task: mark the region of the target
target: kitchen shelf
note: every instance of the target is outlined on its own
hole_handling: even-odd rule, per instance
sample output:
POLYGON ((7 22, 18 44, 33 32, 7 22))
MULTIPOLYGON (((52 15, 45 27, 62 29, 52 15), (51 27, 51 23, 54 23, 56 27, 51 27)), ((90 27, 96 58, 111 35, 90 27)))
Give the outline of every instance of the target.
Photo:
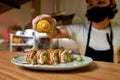
POLYGON ((13 35, 15 37, 23 37, 28 38, 32 37, 33 38, 35 36, 26 35, 22 35, 10 34, 13 35))
POLYGON ((29 49, 33 47, 35 47, 35 36, 33 35, 22 35, 10 34, 10 51, 13 51, 13 48, 16 47, 23 47, 25 49, 23 50, 28 49, 29 49), (15 38, 19 38, 23 41, 21 42, 14 42, 13 39, 15 38))
POLYGON ((17 43, 12 43, 13 46, 34 46, 31 44, 27 44, 21 43, 23 44, 17 43))

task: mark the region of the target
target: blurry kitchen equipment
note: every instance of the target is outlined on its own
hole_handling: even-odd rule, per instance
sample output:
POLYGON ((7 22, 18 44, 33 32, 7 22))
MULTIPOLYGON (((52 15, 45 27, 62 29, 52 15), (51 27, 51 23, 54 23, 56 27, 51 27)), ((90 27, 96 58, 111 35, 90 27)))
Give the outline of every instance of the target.
POLYGON ((16 31, 16 35, 23 35, 25 33, 21 30, 17 30, 19 31, 16 31))
POLYGON ((27 36, 33 36, 34 34, 34 30, 32 29, 27 29, 24 31, 24 35, 27 36))

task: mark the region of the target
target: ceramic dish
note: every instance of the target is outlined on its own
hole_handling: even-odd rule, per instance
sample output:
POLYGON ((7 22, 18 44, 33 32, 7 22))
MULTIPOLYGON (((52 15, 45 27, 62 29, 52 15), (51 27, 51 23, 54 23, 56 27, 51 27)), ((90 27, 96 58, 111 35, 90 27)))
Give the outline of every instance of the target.
MULTIPOLYGON (((26 56, 25 55, 21 55, 19 56, 13 57, 11 60, 12 63, 18 66, 30 69, 45 70, 55 71, 56 70, 70 70, 80 68, 88 65, 93 62, 93 59, 89 57, 83 56, 82 55, 83 61, 80 61, 80 62, 76 60, 76 58, 73 62, 65 63, 61 63, 53 65, 49 65, 45 64, 46 65, 34 64, 28 64, 26 61, 26 56)), ((79 55, 74 55, 75 58, 79 55)))

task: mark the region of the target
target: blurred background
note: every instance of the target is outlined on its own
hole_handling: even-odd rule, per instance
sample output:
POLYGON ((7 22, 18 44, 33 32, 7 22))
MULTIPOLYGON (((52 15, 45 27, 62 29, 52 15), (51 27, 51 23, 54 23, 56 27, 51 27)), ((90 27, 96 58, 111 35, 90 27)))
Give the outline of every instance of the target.
MULTIPOLYGON (((43 14, 49 14, 53 16, 57 21, 57 25, 60 27, 60 26, 74 24, 79 23, 83 23, 87 22, 87 21, 85 17, 86 9, 86 5, 85 1, 87 0, 0 0, 0 50, 20 51, 25 51, 29 49, 34 46, 35 47, 39 48, 37 49, 44 48, 46 49, 51 47, 56 48, 66 48, 73 49, 76 51, 78 51, 78 47, 72 40, 66 39, 53 39, 52 41, 47 38, 46 35, 47 34, 39 33, 33 31, 32 26, 32 19, 38 15, 43 14), (41 41, 43 40, 47 42, 44 42, 44 46, 41 46, 42 45, 41 41), (46 44, 47 46, 46 48, 45 46, 46 44)), ((118 12, 114 19, 111 21, 118 23, 116 24, 120 24, 120 11, 119 11, 118 12)), ((120 8, 120 0, 116 0, 118 11, 120 8)))

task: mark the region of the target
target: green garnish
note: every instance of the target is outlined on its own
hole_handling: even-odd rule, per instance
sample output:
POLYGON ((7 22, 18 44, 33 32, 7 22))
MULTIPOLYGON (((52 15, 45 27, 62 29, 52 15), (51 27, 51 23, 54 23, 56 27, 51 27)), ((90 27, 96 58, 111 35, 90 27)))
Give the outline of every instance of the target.
POLYGON ((64 61, 67 62, 68 62, 68 56, 66 52, 64 55, 64 61))
POLYGON ((84 60, 83 59, 82 56, 79 56, 75 59, 80 62, 84 60))
POLYGON ((42 58, 43 62, 46 63, 47 63, 48 57, 47 59, 47 54, 45 53, 43 53, 42 58))

